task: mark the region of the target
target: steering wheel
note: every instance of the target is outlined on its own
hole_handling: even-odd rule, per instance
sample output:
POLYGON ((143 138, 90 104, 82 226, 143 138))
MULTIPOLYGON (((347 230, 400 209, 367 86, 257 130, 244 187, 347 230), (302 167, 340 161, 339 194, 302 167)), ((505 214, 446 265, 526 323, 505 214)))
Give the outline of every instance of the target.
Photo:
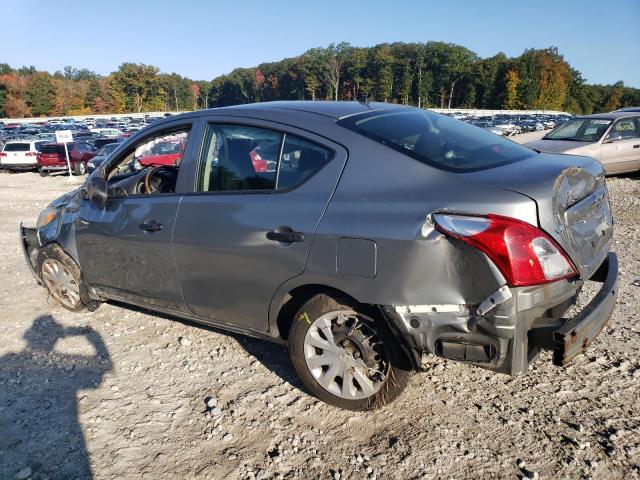
POLYGON ((151 184, 151 178, 159 171, 163 169, 167 168, 167 166, 158 166, 150 168, 145 176, 144 181, 144 194, 152 194, 157 191, 157 187, 151 184))

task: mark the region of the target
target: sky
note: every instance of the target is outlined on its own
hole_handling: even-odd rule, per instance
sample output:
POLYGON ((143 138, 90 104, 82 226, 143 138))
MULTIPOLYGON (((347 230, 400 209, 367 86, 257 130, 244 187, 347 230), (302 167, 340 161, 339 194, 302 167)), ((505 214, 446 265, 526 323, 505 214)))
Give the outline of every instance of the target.
POLYGON ((385 1, 333 0, 210 1, 200 0, 110 0, 97 2, 73 0, 0 0, 0 61, 15 67, 32 64, 38 69, 53 72, 69 65, 107 75, 124 62, 152 64, 167 73, 175 72, 197 80, 208 80, 239 67, 247 67, 298 55, 309 49, 344 41, 356 46, 370 46, 386 42, 414 42, 441 41, 463 45, 484 58, 502 51, 509 56, 518 56, 527 48, 545 48, 555 45, 573 67, 578 69, 589 83, 609 84, 621 80, 628 86, 640 87, 640 0, 617 0, 613 2, 598 0, 476 0, 389 0, 385 1))

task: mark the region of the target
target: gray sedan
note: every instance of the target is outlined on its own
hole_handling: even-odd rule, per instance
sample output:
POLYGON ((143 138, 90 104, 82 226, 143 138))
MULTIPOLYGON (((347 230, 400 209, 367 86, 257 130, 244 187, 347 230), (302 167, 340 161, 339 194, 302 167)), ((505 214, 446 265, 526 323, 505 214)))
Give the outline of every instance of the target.
POLYGON ((561 153, 590 156, 600 161, 608 174, 614 174, 630 172, 640 170, 640 113, 631 111, 617 111, 615 112, 584 116, 571 119, 549 133, 540 140, 527 143, 528 147, 544 152, 561 153))
POLYGON ((346 102, 273 102, 193 112, 158 122, 122 143, 79 189, 52 202, 41 214, 35 227, 19 229, 26 260, 34 275, 60 305, 72 311, 97 308, 101 302, 113 299, 287 345, 294 368, 309 391, 329 404, 360 411, 389 403, 400 393, 426 353, 511 375, 523 374, 542 349, 554 350, 553 363, 562 367, 591 343, 604 327, 615 306, 618 267, 615 254, 610 252, 613 224, 602 165, 591 158, 538 153, 473 126, 429 111, 389 104, 346 102), (564 318, 587 280, 601 282, 600 290, 586 307, 570 318, 564 318), (178 144, 176 151, 158 151, 157 145, 178 144))

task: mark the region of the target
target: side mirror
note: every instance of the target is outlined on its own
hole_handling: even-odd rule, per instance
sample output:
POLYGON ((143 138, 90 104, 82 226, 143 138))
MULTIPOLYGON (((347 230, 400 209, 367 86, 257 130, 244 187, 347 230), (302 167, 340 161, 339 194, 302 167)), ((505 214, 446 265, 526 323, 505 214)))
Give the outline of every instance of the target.
POLYGON ((88 180, 86 189, 89 200, 102 209, 106 206, 108 193, 108 187, 107 182, 102 176, 98 175, 91 175, 88 180))

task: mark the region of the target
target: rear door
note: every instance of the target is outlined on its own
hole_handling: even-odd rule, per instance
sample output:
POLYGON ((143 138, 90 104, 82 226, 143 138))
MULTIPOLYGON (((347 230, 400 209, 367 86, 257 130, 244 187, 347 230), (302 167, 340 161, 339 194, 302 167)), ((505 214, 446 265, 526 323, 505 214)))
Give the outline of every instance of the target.
POLYGON ((616 121, 603 141, 601 157, 604 166, 608 173, 618 173, 637 170, 640 169, 640 122, 639 117, 630 117, 616 121))
POLYGON ((173 241, 174 254, 185 300, 191 311, 198 316, 261 331, 267 331, 269 304, 274 293, 282 283, 303 272, 317 226, 336 186, 348 154, 344 148, 315 135, 263 121, 243 119, 240 126, 235 118, 226 123, 221 118, 210 118, 207 124, 193 192, 183 196, 175 225, 173 241))

